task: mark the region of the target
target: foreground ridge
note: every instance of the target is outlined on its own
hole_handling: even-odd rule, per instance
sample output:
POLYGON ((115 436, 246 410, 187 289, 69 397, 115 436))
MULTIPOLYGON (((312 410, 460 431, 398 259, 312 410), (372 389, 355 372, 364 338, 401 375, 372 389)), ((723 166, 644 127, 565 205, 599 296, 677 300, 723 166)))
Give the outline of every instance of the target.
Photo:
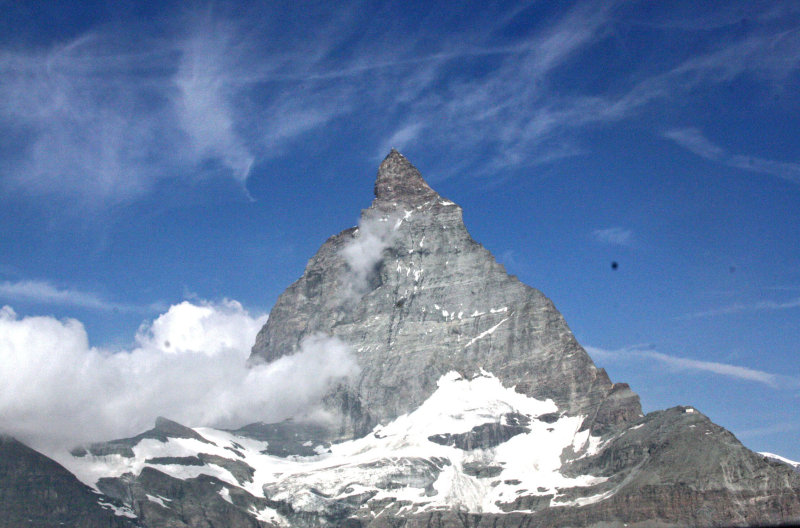
POLYGON ((301 418, 273 424, 254 423, 233 431, 188 427, 160 417, 152 429, 132 438, 78 447, 62 463, 97 495, 98 504, 115 505, 119 521, 145 527, 307 527, 311 526, 384 527, 479 527, 768 526, 800 522, 800 474, 790 463, 753 452, 693 407, 683 406, 642 415, 638 397, 625 383, 612 383, 604 370, 596 367, 547 296, 514 278, 466 231, 459 206, 437 194, 403 155, 393 149, 379 167, 372 206, 362 212, 359 225, 329 238, 308 263, 302 276, 280 296, 252 349, 251 362, 269 362, 299 352, 309 337, 329 335, 348 345, 361 370, 355 377, 334 380, 321 404, 328 420, 301 418))

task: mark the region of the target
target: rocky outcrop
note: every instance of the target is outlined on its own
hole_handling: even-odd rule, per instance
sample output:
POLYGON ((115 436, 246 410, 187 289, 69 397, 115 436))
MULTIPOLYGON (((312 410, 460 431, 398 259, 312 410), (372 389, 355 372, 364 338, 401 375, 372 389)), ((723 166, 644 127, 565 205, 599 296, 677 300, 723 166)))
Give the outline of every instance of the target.
POLYGON ((9 527, 34 526, 43 528, 70 527, 95 528, 132 528, 139 525, 122 502, 98 494, 82 483, 61 465, 10 437, 0 436, 0 526, 9 527))
POLYGON ((101 478, 96 485, 105 495, 129 504, 143 526, 155 528, 211 528, 217 526, 229 528, 263 528, 275 526, 272 522, 257 519, 257 511, 267 506, 267 501, 209 475, 202 474, 196 477, 181 479, 169 475, 148 465, 137 475, 128 473, 118 478, 101 478))
POLYGON ((76 447, 72 449, 71 454, 79 457, 91 454, 96 456, 119 455, 131 459, 134 455, 132 447, 144 439, 154 439, 164 443, 170 438, 182 438, 195 439, 204 442, 208 442, 191 429, 166 418, 158 417, 153 428, 134 437, 76 447))

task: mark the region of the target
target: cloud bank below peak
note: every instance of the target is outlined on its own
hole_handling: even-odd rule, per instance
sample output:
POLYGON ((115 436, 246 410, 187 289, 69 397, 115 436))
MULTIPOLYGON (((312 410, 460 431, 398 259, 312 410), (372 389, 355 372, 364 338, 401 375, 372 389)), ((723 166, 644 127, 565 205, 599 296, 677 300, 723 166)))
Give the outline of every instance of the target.
POLYGON ((248 366, 247 361, 255 335, 266 320, 266 315, 251 315, 235 300, 218 303, 181 303, 173 306, 153 321, 142 325, 136 335, 134 348, 119 353, 91 347, 83 323, 74 319, 59 320, 52 317, 19 317, 8 305, 0 310, 0 377, 5 380, 0 392, 0 432, 13 435, 50 454, 83 442, 130 436, 150 427, 157 416, 166 416, 191 426, 236 427, 256 421, 276 421, 312 412, 332 381, 353 375, 359 370, 346 345, 337 339, 319 335, 305 340, 299 353, 270 363, 248 366))

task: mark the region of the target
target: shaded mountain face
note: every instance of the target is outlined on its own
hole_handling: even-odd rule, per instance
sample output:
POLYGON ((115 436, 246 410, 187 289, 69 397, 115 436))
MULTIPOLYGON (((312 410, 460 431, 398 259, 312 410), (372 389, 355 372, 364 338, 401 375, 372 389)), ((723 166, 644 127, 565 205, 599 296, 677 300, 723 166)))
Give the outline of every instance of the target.
POLYGON ((350 345, 362 370, 358 378, 329 399, 344 412, 343 434, 358 437, 375 427, 415 409, 433 393, 440 376, 454 370, 469 378, 484 369, 521 393, 539 399, 552 399, 563 413, 586 416, 586 426, 598 432, 614 429, 642 416, 638 398, 625 384, 613 385, 604 371, 596 368, 550 300, 540 292, 511 277, 486 249, 471 238, 463 222, 461 208, 432 190, 410 162, 394 149, 380 165, 372 206, 363 212, 359 226, 332 236, 309 262, 302 277, 278 299, 252 350, 252 358, 270 361, 298 351, 303 338, 319 333, 337 336, 350 345))
POLYGON ((32 526, 44 528, 68 526, 90 528, 121 528, 138 526, 133 519, 135 515, 121 502, 98 494, 82 483, 61 465, 10 437, 0 436, 0 526, 9 527, 32 526))

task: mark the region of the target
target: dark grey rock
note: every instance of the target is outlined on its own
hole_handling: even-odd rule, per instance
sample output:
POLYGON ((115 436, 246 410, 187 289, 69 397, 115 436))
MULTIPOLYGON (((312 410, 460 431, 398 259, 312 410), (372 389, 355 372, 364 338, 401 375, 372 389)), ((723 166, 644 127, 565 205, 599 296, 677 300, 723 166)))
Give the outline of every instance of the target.
POLYGON ((429 436, 428 440, 441 445, 446 445, 453 446, 466 451, 477 449, 486 449, 494 447, 503 443, 516 435, 529 432, 529 428, 519 425, 508 425, 497 422, 492 422, 476 426, 466 433, 460 433, 454 434, 446 433, 429 436))
POLYGON ((0 435, 0 527, 29 527, 54 528, 59 527, 104 528, 118 528, 139 526, 136 520, 115 515, 113 509, 123 506, 121 501, 98 494, 80 482, 61 465, 12 438, 0 435))
POLYGON ((556 412, 552 413, 548 413, 541 415, 537 417, 537 420, 552 424, 556 422, 559 418, 560 414, 556 412))
POLYGON ((221 467, 229 471, 241 486, 246 483, 252 482, 255 470, 244 462, 240 460, 236 460, 212 454, 202 453, 197 456, 203 464, 213 464, 221 467))
POLYGON ((252 481, 255 470, 243 461, 228 458, 217 455, 205 453, 201 453, 196 456, 172 457, 155 457, 144 460, 146 464, 155 465, 172 465, 195 466, 203 466, 211 464, 219 466, 229 471, 241 485, 252 481))
POLYGON ((154 457, 145 460, 145 463, 155 465, 174 465, 195 466, 202 466, 206 464, 201 460, 199 456, 187 456, 185 457, 154 457))
POLYGON ((214 444, 190 428, 168 419, 159 416, 156 420, 154 428, 130 438, 120 439, 76 447, 70 451, 73 456, 81 457, 90 454, 95 456, 118 455, 129 458, 134 458, 132 447, 145 439, 154 439, 166 443, 169 438, 183 438, 194 439, 207 444, 214 444))
POLYGON ((216 527, 237 528, 264 528, 273 525, 257 520, 251 511, 262 509, 269 505, 266 500, 254 496, 239 488, 231 486, 213 477, 205 475, 182 480, 170 476, 152 467, 145 467, 138 476, 128 474, 118 478, 103 478, 98 481, 98 488, 108 495, 132 505, 141 523, 148 528, 212 528, 216 527), (226 488, 230 502, 224 499, 219 493, 226 488))
POLYGON ((313 423, 288 420, 282 422, 269 424, 261 423, 253 423, 231 432, 238 435, 268 442, 267 448, 264 452, 271 455, 284 457, 293 456, 313 456, 329 448, 331 439, 335 436, 335 432, 324 425, 313 423))
POLYGON ((464 473, 467 475, 473 476, 477 478, 492 478, 498 476, 503 470, 502 466, 487 465, 476 462, 465 462, 462 467, 464 473))

